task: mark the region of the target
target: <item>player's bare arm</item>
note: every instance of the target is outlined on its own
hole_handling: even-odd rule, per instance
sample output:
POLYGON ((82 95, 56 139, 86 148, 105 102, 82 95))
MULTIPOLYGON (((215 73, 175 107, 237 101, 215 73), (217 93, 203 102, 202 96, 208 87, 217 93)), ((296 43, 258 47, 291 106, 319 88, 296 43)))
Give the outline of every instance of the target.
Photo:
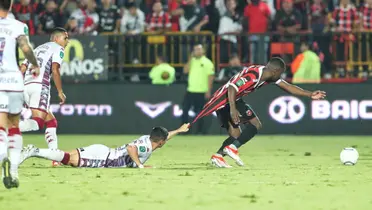
POLYGON ((137 146, 133 145, 128 145, 127 147, 127 151, 131 159, 135 162, 139 169, 140 168, 144 168, 144 167, 140 161, 139 158, 138 154, 138 150, 137 146))
POLYGON ((326 97, 326 92, 318 90, 313 92, 306 90, 303 89, 295 85, 290 84, 285 81, 283 81, 278 84, 278 85, 280 88, 293 95, 300 96, 308 97, 313 99, 316 100, 322 99, 326 97))
POLYGON ((237 91, 233 85, 229 85, 228 90, 228 99, 230 107, 230 113, 231 117, 235 124, 238 124, 240 120, 240 116, 239 118, 240 113, 238 111, 236 107, 236 95, 237 91))
POLYGON ((37 77, 39 74, 39 66, 35 55, 33 51, 33 47, 31 45, 27 36, 26 35, 22 35, 17 38, 17 41, 20 49, 21 49, 25 56, 28 61, 32 64, 34 69, 32 70, 35 72, 33 72, 37 77))
POLYGON ((60 104, 64 104, 66 99, 66 97, 63 91, 62 87, 62 83, 60 73, 60 65, 57 63, 53 63, 52 66, 52 75, 54 82, 56 88, 58 92, 58 96, 60 99, 60 104))
POLYGON ((190 123, 186 123, 182 125, 182 126, 175 130, 169 132, 168 137, 166 140, 167 141, 174 137, 175 136, 180 133, 188 132, 189 131, 190 123))

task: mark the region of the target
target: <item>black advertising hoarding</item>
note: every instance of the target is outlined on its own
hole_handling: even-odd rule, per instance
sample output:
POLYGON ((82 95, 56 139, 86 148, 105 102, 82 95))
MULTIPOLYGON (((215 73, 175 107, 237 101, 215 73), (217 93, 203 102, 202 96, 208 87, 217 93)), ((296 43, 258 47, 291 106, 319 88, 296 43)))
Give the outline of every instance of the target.
MULTIPOLYGON (((77 84, 75 85, 63 85, 69 103, 63 106, 58 105, 57 101, 51 105, 51 109, 55 114, 58 120, 60 133, 106 134, 146 134, 153 126, 160 125, 173 129, 180 125, 181 107, 186 85, 159 86, 136 84, 77 84)), ((346 135, 372 135, 372 93, 368 84, 323 84, 321 85, 302 85, 301 87, 312 90, 320 89, 327 91, 327 100, 313 101, 307 98, 294 97, 289 95, 273 85, 265 87, 245 98, 252 106, 260 118, 263 124, 262 134, 284 134, 335 135, 339 134, 346 135)), ((220 128, 216 116, 211 116, 209 120, 210 124, 209 134, 225 134, 224 130, 220 128)), ((52 98, 56 100, 58 95, 52 93, 52 98)), ((28 117, 29 113, 25 112, 23 116, 28 117)), ((195 113, 189 112, 190 116, 195 113)))
MULTIPOLYGON (((107 80, 108 76, 107 70, 108 64, 108 55, 107 51, 108 45, 108 36, 75 36, 70 38, 68 46, 65 48, 65 52, 63 62, 60 69, 62 78, 65 81, 71 81, 75 82, 80 81, 86 82, 87 81, 96 81, 107 80)), ((40 45, 49 42, 50 36, 31 36, 30 41, 35 48, 40 45)), ((20 62, 24 60, 24 56, 21 50, 19 48, 19 58, 20 62)))

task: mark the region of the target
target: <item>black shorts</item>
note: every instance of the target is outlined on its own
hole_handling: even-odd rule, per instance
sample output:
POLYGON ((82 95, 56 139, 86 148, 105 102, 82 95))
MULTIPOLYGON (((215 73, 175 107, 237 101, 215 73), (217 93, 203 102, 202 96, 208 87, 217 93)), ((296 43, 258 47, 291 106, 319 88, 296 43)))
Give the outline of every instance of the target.
MULTIPOLYGON (((252 108, 241 99, 240 98, 237 102, 236 100, 236 107, 239 112, 241 116, 240 119, 240 123, 242 124, 246 123, 250 120, 256 117, 256 115, 252 108)), ((225 107, 216 111, 218 119, 220 120, 221 126, 222 127, 227 129, 229 127, 229 123, 230 121, 234 128, 236 128, 240 126, 235 124, 234 124, 230 114, 230 106, 228 103, 225 107)))

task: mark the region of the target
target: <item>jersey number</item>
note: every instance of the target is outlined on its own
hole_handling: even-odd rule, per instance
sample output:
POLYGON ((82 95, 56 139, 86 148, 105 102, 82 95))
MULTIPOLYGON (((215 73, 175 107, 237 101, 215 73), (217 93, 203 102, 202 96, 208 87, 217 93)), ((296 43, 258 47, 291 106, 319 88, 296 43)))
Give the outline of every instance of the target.
POLYGON ((2 37, 0 37, 0 65, 2 65, 2 64, 4 53, 6 41, 6 38, 2 37))

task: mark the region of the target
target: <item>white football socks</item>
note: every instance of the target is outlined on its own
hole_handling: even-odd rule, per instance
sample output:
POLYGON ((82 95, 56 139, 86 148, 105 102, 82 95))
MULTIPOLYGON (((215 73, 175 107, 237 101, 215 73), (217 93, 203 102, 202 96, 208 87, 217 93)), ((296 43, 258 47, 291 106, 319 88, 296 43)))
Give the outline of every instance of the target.
POLYGON ((35 156, 50 160, 60 162, 63 160, 65 154, 66 153, 62 151, 57 149, 38 149, 38 151, 35 155, 35 156))
POLYGON ((23 144, 23 140, 22 136, 19 132, 19 128, 18 130, 17 128, 18 132, 14 134, 13 135, 10 131, 10 136, 8 136, 8 144, 9 156, 11 163, 10 168, 10 172, 12 176, 13 177, 18 178, 18 168, 20 163, 21 157, 21 152, 23 144))
POLYGON ((0 164, 1 164, 3 159, 6 157, 7 157, 7 153, 8 145, 7 147, 8 141, 7 134, 5 130, 0 129, 0 164))
POLYGON ((46 128, 45 133, 45 140, 48 145, 48 148, 51 149, 57 149, 58 147, 58 140, 56 130, 58 130, 54 127, 49 127, 51 128, 46 128))
POLYGON ((21 132, 37 131, 39 130, 39 126, 37 122, 33 119, 27 119, 23 121, 20 121, 19 126, 21 132))

